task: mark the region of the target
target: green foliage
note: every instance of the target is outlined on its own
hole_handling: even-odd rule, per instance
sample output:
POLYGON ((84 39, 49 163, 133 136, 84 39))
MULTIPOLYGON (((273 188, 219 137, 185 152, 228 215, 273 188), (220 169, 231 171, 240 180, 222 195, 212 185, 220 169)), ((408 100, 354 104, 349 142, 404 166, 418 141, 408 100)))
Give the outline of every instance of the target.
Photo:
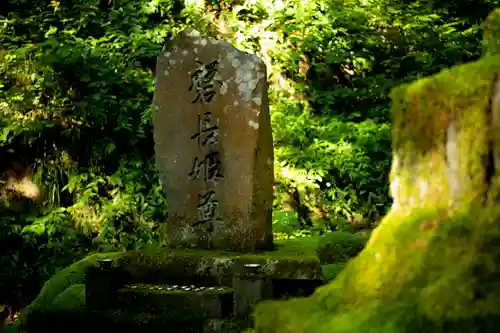
POLYGON ((276 159, 275 225, 278 239, 322 234, 326 229, 340 230, 373 227, 390 206, 387 179, 391 157, 388 91, 396 85, 478 57, 481 45, 477 25, 496 1, 487 2, 472 12, 457 0, 448 3, 411 1, 291 0, 284 5, 271 1, 205 1, 206 5, 185 5, 180 1, 118 0, 36 1, 10 0, 0 8, 0 192, 0 266, 0 303, 32 299, 43 281, 60 269, 91 252, 122 250, 165 244, 160 231, 166 218, 167 206, 154 164, 151 113, 156 57, 168 36, 190 25, 209 35, 229 41, 239 48, 259 54, 269 66, 271 87, 270 96, 276 159), (296 214, 279 212, 290 196, 291 188, 298 189, 302 203, 311 213, 314 226, 306 230, 297 230, 296 214), (17 184, 14 191, 6 185, 11 181, 17 184))
POLYGON ((287 182, 293 181, 298 182, 304 187, 303 194, 308 189, 312 192, 309 196, 305 195, 305 201, 312 204, 326 206, 330 218, 342 216, 347 218, 353 216, 357 213, 372 219, 377 219, 385 210, 389 202, 387 195, 387 173, 390 163, 390 126, 369 120, 359 123, 348 122, 333 116, 313 116, 291 108, 291 104, 279 104, 280 109, 273 110, 274 132, 276 145, 278 181, 287 182), (378 159, 380 163, 373 163, 378 159))
POLYGON ((12 1, 8 5, 17 8, 2 17, 0 61, 0 88, 2 171, 11 170, 14 163, 21 164, 21 176, 33 173, 30 182, 42 192, 41 201, 15 212, 6 202, 0 218, 1 242, 7 248, 2 254, 2 266, 11 268, 2 281, 2 289, 15 283, 20 274, 45 279, 59 267, 64 267, 90 250, 129 249, 160 241, 157 230, 165 218, 166 206, 154 165, 150 103, 154 89, 153 71, 156 57, 181 8, 174 1, 162 3, 152 7, 149 1, 130 1, 124 5, 95 1, 76 2, 71 4, 41 1, 28 4, 12 1), (35 263, 28 265, 29 253, 33 253, 35 263))

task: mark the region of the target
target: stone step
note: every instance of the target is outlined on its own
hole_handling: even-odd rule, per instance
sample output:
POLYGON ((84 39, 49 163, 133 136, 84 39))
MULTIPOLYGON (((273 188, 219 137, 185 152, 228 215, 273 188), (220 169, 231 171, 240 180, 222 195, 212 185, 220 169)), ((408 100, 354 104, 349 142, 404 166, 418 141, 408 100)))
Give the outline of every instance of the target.
POLYGON ((120 333, 164 332, 187 333, 200 333, 204 331, 204 321, 201 319, 194 320, 190 318, 186 318, 178 317, 173 321, 169 313, 160 314, 140 313, 131 311, 117 310, 100 310, 92 312, 92 316, 93 322, 97 324, 97 333, 122 332, 120 333))
POLYGON ((188 318, 197 319, 197 318, 210 319, 224 318, 230 316, 233 312, 233 289, 225 286, 213 286, 209 287, 190 285, 191 286, 173 285, 132 284, 118 290, 117 301, 117 308, 127 311, 139 312, 155 314, 160 313, 167 315, 173 321, 181 320, 184 321, 188 318))

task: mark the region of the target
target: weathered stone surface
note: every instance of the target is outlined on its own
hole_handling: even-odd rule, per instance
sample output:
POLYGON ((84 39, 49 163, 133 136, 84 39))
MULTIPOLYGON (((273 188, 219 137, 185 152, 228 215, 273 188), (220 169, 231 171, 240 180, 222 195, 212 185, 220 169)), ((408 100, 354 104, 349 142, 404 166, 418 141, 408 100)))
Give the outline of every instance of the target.
POLYGON ((167 237, 172 247, 216 248, 246 251, 272 248, 272 216, 273 151, 267 92, 267 79, 265 63, 257 57, 240 51, 229 44, 203 37, 195 30, 187 29, 169 43, 158 57, 156 77, 156 90, 153 103, 153 115, 156 158, 169 208, 167 237))
POLYGON ((198 285, 224 284, 226 277, 232 278, 233 274, 247 264, 259 264, 263 274, 273 279, 314 280, 321 280, 323 276, 319 260, 314 256, 299 256, 295 258, 285 257, 279 258, 279 254, 269 258, 269 253, 258 254, 212 253, 202 250, 172 250, 146 253, 133 251, 125 253, 117 261, 117 265, 127 271, 130 275, 132 280, 153 284, 160 283, 194 283, 198 285))
POLYGON ((274 293, 272 280, 260 272, 261 265, 255 264, 249 264, 251 265, 246 265, 241 269, 236 272, 233 278, 234 298, 234 311, 237 317, 249 319, 249 316, 255 308, 256 304, 263 300, 273 298, 274 293))

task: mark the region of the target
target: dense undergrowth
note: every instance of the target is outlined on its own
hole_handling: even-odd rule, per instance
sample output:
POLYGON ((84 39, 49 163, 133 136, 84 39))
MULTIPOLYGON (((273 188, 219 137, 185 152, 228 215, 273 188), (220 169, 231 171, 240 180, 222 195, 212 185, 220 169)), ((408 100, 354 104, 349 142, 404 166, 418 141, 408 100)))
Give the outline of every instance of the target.
POLYGON ((391 158, 388 92, 394 86, 476 58, 480 55, 480 32, 477 25, 498 2, 486 0, 479 5, 457 0, 449 2, 418 1, 290 0, 285 2, 263 1, 207 1, 207 5, 171 0, 84 0, 74 1, 10 0, 0 8, 0 266, 0 303, 24 305, 36 295, 42 282, 56 271, 92 251, 110 251, 165 245, 159 230, 169 208, 161 190, 154 163, 150 104, 154 88, 154 64, 166 38, 188 26, 194 26, 203 33, 229 41, 239 48, 260 55, 270 67, 270 97, 276 156, 275 230, 279 237, 301 236, 333 229, 350 230, 373 227, 390 205, 387 179, 391 158))

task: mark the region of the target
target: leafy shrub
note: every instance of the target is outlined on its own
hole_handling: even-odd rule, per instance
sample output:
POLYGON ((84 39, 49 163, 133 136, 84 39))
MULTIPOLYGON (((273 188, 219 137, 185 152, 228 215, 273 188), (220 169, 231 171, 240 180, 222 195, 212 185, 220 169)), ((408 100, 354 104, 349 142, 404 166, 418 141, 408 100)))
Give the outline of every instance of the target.
MULTIPOLYGON (((154 89, 153 71, 156 57, 181 10, 174 0, 151 7, 150 1, 123 1, 119 4, 100 1, 78 1, 71 3, 36 1, 28 4, 23 1, 10 1, 7 12, 2 12, 0 63, 0 144, 2 151, 1 170, 8 174, 17 164, 18 174, 10 179, 28 179, 41 195, 36 202, 22 193, 3 202, 0 220, 0 242, 3 248, 1 265, 11 269, 2 271, 1 290, 19 291, 29 276, 34 290, 59 268, 66 266, 89 251, 126 250, 161 241, 159 230, 166 214, 166 206, 154 164, 150 103, 154 89), (12 203, 21 201, 27 203, 21 207, 12 203)), ((0 295, 0 299, 17 300, 20 295, 0 295)), ((34 295, 24 288, 25 296, 29 299, 34 295)))

